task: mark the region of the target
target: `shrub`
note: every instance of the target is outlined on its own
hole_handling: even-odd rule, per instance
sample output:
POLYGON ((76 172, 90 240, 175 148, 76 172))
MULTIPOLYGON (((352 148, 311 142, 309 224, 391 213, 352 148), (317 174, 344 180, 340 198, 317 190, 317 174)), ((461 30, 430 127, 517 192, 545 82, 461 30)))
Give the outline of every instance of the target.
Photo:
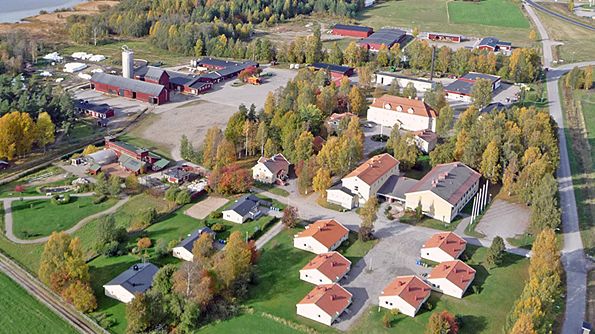
MULTIPOLYGON (((223 217, 223 216, 222 212, 218 211, 214 211, 216 212, 213 212, 209 214, 209 218, 214 219, 219 219, 223 217)), ((212 226, 212 223, 211 224, 212 226)))
POLYGON ((168 253, 172 251, 174 247, 176 247, 180 241, 181 240, 173 239, 175 240, 171 240, 167 245, 167 249, 168 253))
POLYGON ((227 226, 223 224, 219 223, 215 223, 211 228, 213 231, 217 233, 225 231, 227 228, 227 226))
POLYGON ((113 241, 103 244, 98 244, 96 245, 97 247, 96 251, 100 254, 105 256, 110 257, 118 255, 118 254, 120 250, 120 243, 117 241, 113 241))
POLYGON ((159 239, 156 243, 155 249, 155 253, 158 257, 162 257, 166 256, 169 252, 168 250, 168 246, 167 242, 163 239, 159 239))
POLYGON ((180 190, 177 194, 175 200, 176 204, 180 205, 184 205, 190 203, 191 201, 191 196, 188 190, 180 190))
POLYGON ((137 246, 138 250, 146 249, 150 247, 151 247, 152 243, 150 239, 146 237, 142 237, 144 238, 139 239, 137 243, 137 246))

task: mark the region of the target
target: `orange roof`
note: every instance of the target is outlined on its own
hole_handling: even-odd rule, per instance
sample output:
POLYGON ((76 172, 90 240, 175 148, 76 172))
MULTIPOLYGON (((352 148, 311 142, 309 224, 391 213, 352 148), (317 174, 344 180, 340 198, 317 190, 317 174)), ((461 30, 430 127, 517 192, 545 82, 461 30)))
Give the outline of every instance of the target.
POLYGON ((385 153, 383 154, 377 155, 371 158, 362 164, 346 176, 344 178, 354 177, 358 177, 367 184, 370 185, 384 175, 391 169, 398 165, 399 161, 389 154, 385 153))
POLYGON ((371 106, 373 107, 385 109, 400 112, 414 114, 420 116, 432 118, 436 118, 438 113, 427 104, 423 101, 418 99, 412 99, 396 96, 386 94, 378 98, 375 98, 371 106))
POLYGON ((435 234, 429 239, 425 242, 422 248, 439 248, 454 258, 458 258, 458 257, 465 249, 467 242, 462 238, 455 233, 451 232, 443 232, 435 234))
POLYGON ((352 294, 336 283, 334 284, 328 284, 318 285, 307 294, 298 304, 314 304, 321 308, 325 312, 330 315, 337 315, 343 312, 348 307, 351 302, 352 294))
POLYGON ((349 233, 349 230, 340 223, 333 219, 328 219, 324 220, 319 220, 309 225, 307 225, 305 230, 298 233, 296 237, 298 238, 311 236, 326 247, 329 248, 335 244, 349 233))
POLYGON ((429 275, 428 279, 446 278, 446 279, 460 288, 464 291, 470 285, 474 278, 476 271, 472 268, 460 260, 451 261, 443 262, 436 266, 429 275))
POLYGON ((382 292, 382 296, 397 296, 401 298, 406 302, 417 309, 421 304, 429 295, 431 291, 431 287, 416 276, 400 276, 386 286, 382 292))
POLYGON ((328 253, 323 253, 318 255, 302 268, 302 270, 317 270, 325 276, 331 280, 334 281, 344 276, 348 272, 350 268, 351 262, 339 253, 337 252, 330 252, 328 253))
POLYGON ((333 113, 329 116, 328 120, 331 121, 339 121, 346 117, 351 117, 356 116, 355 114, 348 112, 344 112, 346 113, 333 113))

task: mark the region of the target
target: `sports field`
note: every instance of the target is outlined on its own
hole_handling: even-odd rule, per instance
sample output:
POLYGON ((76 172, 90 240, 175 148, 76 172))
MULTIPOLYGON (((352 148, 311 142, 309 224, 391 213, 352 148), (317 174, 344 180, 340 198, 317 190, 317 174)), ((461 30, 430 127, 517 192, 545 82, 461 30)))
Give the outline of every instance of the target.
POLYGON ((0 305, 0 332, 5 333, 26 333, 30 334, 63 333, 77 333, 73 328, 46 307, 31 296, 23 289, 4 274, 0 274, 0 305))
POLYGON ((479 2, 463 1, 452 1, 448 2, 448 9, 450 21, 456 24, 475 24, 501 27, 522 28, 529 28, 529 23, 527 19, 521 11, 518 5, 508 0, 484 0, 479 2))

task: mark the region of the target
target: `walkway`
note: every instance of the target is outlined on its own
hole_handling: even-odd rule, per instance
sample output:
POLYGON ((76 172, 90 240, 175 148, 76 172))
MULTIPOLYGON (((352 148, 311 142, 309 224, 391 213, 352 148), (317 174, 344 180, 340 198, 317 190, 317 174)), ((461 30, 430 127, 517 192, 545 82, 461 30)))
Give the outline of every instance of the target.
MULTIPOLYGON (((46 242, 49 238, 49 236, 33 239, 24 240, 19 238, 14 235, 13 230, 12 202, 22 199, 20 197, 2 198, 5 215, 4 218, 6 234, 6 237, 11 241, 18 244, 34 244, 46 242)), ((80 220, 77 224, 65 231, 66 233, 71 234, 75 232, 91 221, 106 215, 112 214, 129 200, 129 196, 126 196, 121 199, 113 206, 101 212, 89 216, 80 220)), ((34 196, 30 197, 22 197, 27 200, 35 200, 44 199, 49 200, 50 198, 46 196, 34 196)), ((86 197, 93 196, 95 193, 85 193, 81 194, 74 194, 73 197, 86 197)))
MULTIPOLYGON (((558 132, 560 155, 560 165, 557 172, 557 176, 559 187, 560 205, 562 213, 562 228, 563 234, 562 263, 566 273, 566 303, 564 321, 561 334, 572 334, 579 333, 581 324, 585 319, 588 264, 584 253, 582 241, 580 234, 578 216, 568 155, 564 126, 564 121, 558 86, 559 78, 573 67, 578 66, 594 65, 595 61, 577 64, 567 64, 558 68, 548 71, 546 80, 550 114, 558 125, 558 132)), ((552 43, 546 30, 537 16, 529 6, 525 6, 530 17, 535 23, 542 38, 544 57, 543 62, 547 67, 553 60, 551 49, 552 43)))

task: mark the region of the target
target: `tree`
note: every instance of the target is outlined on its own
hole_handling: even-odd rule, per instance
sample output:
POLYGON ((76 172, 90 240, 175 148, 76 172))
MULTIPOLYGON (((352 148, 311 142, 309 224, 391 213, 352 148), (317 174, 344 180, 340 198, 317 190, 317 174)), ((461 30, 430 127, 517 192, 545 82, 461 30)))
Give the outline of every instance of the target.
POLYGON ((515 323, 511 331, 510 330, 510 334, 537 334, 537 333, 534 328, 532 319, 531 319, 530 315, 524 313, 519 316, 519 317, 515 323))
POLYGON ((88 266, 85 261, 78 238, 73 238, 65 232, 53 232, 46 243, 42 254, 38 273, 40 280, 50 287, 55 291, 59 293, 70 284, 78 280, 85 282, 89 282, 89 277, 88 266))
POLYGON ((568 8, 569 12, 573 13, 574 11, 575 3, 574 5, 574 0, 569 0, 568 4, 568 8))
POLYGON ((357 86, 353 86, 350 91, 348 96, 349 102, 349 111, 357 115, 363 115, 367 108, 365 98, 362 92, 357 86))
POLYGON ((486 106, 491 102, 492 98, 492 84, 490 80, 486 79, 478 79, 473 85, 471 96, 473 101, 473 105, 479 110, 486 106))
POLYGON ((222 281, 224 288, 229 288, 237 281, 241 278, 246 276, 251 271, 251 262, 252 256, 251 252, 239 231, 236 231, 231 234, 219 260, 215 268, 218 278, 222 281))
POLYGON ((118 176, 114 175, 110 175, 108 183, 108 191, 110 195, 115 197, 116 196, 120 194, 122 188, 121 187, 121 180, 118 176))
POLYGON ((451 105, 447 105, 440 109, 436 123, 436 133, 442 138, 446 138, 449 132, 452 128, 454 123, 454 110, 449 106, 451 105))
POLYGON ((100 172, 96 177, 96 182, 94 186, 94 190, 97 195, 105 195, 109 193, 109 189, 108 184, 106 177, 106 175, 102 172, 100 172))
POLYGON ((187 190, 182 190, 177 193, 175 201, 177 205, 184 205, 189 203, 193 200, 192 199, 190 192, 187 190))
POLYGON ((180 317, 180 322, 177 328, 181 333, 194 333, 198 330, 200 314, 201 314, 199 304, 192 302, 187 302, 184 307, 183 313, 180 317))
MULTIPOLYGON (((202 162, 204 166, 208 168, 212 168, 216 165, 217 161, 218 148, 223 140, 223 134, 221 130, 217 127, 213 127, 209 129, 208 128, 205 138, 203 146, 203 153, 202 162)), ((235 158, 235 148, 233 154, 235 158)))
POLYGON ((387 143, 387 147, 393 154, 396 159, 400 161, 400 166, 403 170, 407 170, 411 168, 415 165, 420 154, 420 152, 416 145, 412 134, 408 133, 404 135, 400 135, 399 128, 395 126, 391 132, 391 135, 387 143))
POLYGON ((149 248, 152 244, 151 239, 147 237, 142 237, 144 238, 140 238, 137 242, 137 247, 139 251, 149 248))
POLYGON ((216 167, 221 167, 229 165, 236 161, 236 150, 234 144, 230 141, 224 138, 219 145, 216 150, 216 167))
POLYGON ((78 310, 82 312, 87 313, 92 311, 96 309, 97 305, 96 299, 90 286, 87 282, 76 281, 71 284, 63 291, 61 295, 66 301, 74 306, 78 310))
POLYGON ((417 98, 417 91, 413 83, 411 82, 409 82, 403 90, 402 95, 410 99, 414 99, 417 98))
POLYGON ((167 264, 159 269, 155 275, 153 280, 151 289, 163 295, 167 295, 170 294, 173 288, 173 275, 177 269, 177 264, 167 264))
POLYGON ((497 235, 493 240, 486 257, 486 263, 491 267, 500 265, 503 255, 505 248, 504 242, 502 238, 497 235))
POLYGON ((144 333, 149 329, 150 325, 150 310, 149 301, 145 294, 140 293, 136 293, 134 299, 130 302, 126 304, 126 316, 127 324, 126 333, 131 334, 144 333))
POLYGON ((86 146, 82 153, 83 156, 89 155, 93 153, 97 152, 101 149, 97 148, 95 145, 89 144, 91 145, 86 146))
POLYGON ((329 170, 321 167, 317 172, 313 179, 313 190, 318 193, 322 199, 326 200, 326 190, 331 186, 332 182, 331 178, 331 174, 329 170))
POLYGON ((500 178, 501 169, 501 165, 499 164, 500 154, 499 146, 496 140, 492 140, 487 146, 483 153, 480 167, 480 171, 484 177, 492 182, 492 184, 497 183, 500 178))
POLYGON ((583 87, 585 90, 589 90, 593 85, 593 65, 586 67, 583 72, 584 73, 583 77, 584 81, 583 83, 583 87))
POLYGON ((377 219, 378 203, 377 197, 373 196, 368 199, 364 205, 360 210, 359 214, 362 221, 359 231, 358 235, 360 240, 364 241, 373 240, 373 234, 374 223, 377 219))
POLYGON ((37 144, 45 150, 47 145, 53 143, 55 139, 54 135, 55 131, 55 127, 50 116, 47 112, 41 112, 38 117, 36 122, 37 134, 37 138, 36 140, 37 144))
POLYGON ((388 49, 383 43, 378 51, 376 60, 379 66, 383 67, 388 66, 389 62, 388 49))
POLYGON ((125 186, 128 192, 134 194, 139 193, 141 189, 141 185, 139 183, 137 176, 133 174, 132 174, 128 176, 127 176, 124 181, 125 182, 125 186))
POLYGON ((329 53, 328 54, 327 61, 332 64, 336 64, 339 65, 343 64, 343 53, 341 49, 338 45, 337 42, 334 42, 329 53))
POLYGON ((214 239, 212 234, 208 233, 202 233, 198 239, 194 242, 192 250, 193 257, 193 261, 196 262, 201 263, 204 267, 208 267, 211 256, 214 254, 215 250, 213 245, 214 239))
POLYGON ((297 226, 299 222, 298 213, 298 209, 292 206, 286 206, 284 210, 283 209, 282 223, 288 228, 293 228, 297 226))
POLYGON ((425 334, 458 334, 458 325, 454 316, 445 310, 441 312, 434 312, 430 317, 428 324, 426 328, 425 334))

